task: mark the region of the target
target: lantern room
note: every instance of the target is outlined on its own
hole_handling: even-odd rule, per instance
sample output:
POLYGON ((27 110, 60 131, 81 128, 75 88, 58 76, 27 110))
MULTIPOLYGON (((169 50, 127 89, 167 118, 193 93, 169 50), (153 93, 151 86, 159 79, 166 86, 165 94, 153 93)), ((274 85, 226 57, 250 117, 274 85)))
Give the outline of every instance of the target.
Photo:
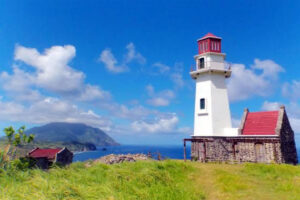
POLYGON ((199 54, 204 54, 202 53, 210 52, 221 53, 221 38, 214 35, 215 34, 209 33, 203 37, 199 39, 198 40, 198 48, 199 54))

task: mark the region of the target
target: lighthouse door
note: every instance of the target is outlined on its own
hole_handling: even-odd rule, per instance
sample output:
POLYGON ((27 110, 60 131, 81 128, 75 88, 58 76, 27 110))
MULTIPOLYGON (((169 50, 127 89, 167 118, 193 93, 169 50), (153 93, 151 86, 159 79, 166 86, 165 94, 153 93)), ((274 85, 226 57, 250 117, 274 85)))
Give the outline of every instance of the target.
POLYGON ((198 160, 201 162, 205 162, 206 160, 206 146, 204 142, 203 143, 199 143, 198 154, 198 160))
POLYGON ((256 145, 255 143, 255 148, 256 162, 260 163, 264 163, 265 161, 265 149, 264 144, 258 143, 256 145))

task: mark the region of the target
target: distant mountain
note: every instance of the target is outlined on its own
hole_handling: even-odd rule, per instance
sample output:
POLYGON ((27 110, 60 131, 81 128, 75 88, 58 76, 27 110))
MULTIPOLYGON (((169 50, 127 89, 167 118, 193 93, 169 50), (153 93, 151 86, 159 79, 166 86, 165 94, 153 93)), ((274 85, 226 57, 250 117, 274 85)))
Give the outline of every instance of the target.
POLYGON ((71 144, 83 145, 87 147, 86 150, 93 150, 93 146, 105 146, 120 145, 110 137, 103 131, 97 128, 94 128, 81 123, 73 123, 57 122, 53 122, 55 123, 50 123, 43 126, 37 127, 32 128, 26 131, 26 133, 31 133, 35 135, 35 142, 42 142, 71 144))

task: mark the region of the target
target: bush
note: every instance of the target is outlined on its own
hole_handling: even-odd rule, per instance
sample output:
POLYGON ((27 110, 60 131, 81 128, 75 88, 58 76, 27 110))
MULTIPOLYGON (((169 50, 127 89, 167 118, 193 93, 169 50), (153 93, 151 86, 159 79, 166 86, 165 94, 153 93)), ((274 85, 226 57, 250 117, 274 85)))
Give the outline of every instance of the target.
POLYGON ((31 169, 35 167, 36 161, 34 159, 27 157, 21 157, 23 158, 16 159, 12 161, 11 162, 11 168, 16 170, 20 170, 24 171, 28 169, 31 169))

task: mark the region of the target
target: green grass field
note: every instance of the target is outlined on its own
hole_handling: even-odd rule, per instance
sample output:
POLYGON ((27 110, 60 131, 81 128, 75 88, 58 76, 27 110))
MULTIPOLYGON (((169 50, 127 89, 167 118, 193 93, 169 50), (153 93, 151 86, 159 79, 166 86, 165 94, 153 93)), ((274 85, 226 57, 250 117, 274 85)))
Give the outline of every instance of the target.
POLYGON ((226 164, 205 164, 194 162, 186 162, 174 160, 161 161, 163 162, 149 161, 142 161, 134 163, 127 163, 112 165, 96 164, 88 165, 85 163, 74 163, 70 166, 66 168, 54 168, 48 171, 36 170, 31 170, 23 172, 19 171, 11 174, 0 174, 0 200, 54 200, 58 199, 69 200, 89 199, 93 200, 102 199, 107 199, 111 200, 116 199, 140 199, 185 200, 202 199, 223 200, 228 199, 232 200, 237 199, 254 200, 269 199, 271 200, 300 199, 300 166, 283 165, 245 164, 238 164, 234 165, 226 164))

